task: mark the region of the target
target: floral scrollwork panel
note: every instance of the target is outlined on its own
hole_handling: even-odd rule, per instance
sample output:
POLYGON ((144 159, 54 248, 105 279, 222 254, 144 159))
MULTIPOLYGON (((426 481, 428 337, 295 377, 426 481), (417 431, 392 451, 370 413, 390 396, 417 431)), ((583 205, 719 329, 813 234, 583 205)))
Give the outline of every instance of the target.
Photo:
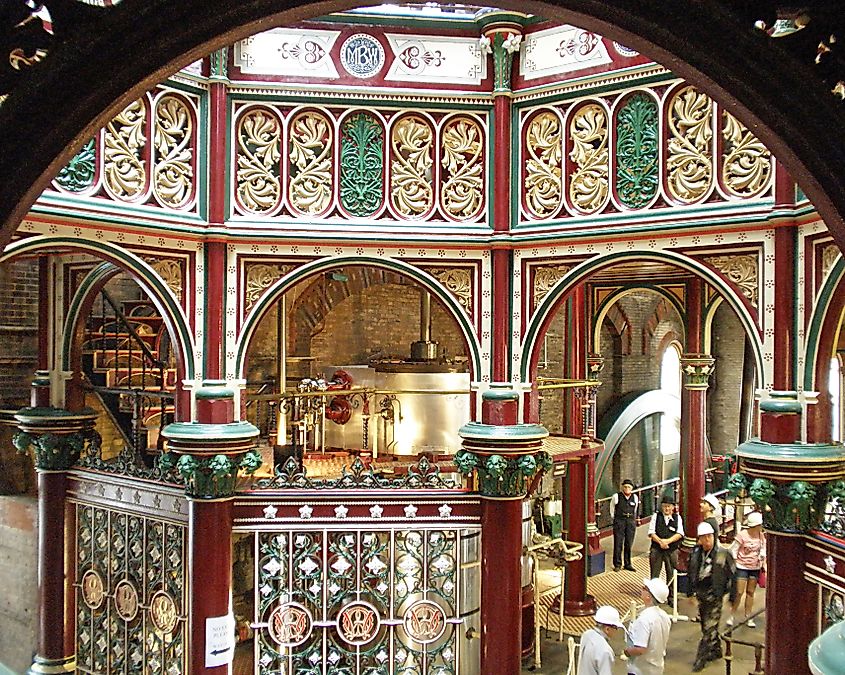
POLYGON ((477 215, 483 204, 483 146, 484 134, 481 126, 476 120, 465 117, 449 120, 444 127, 441 135, 443 178, 440 197, 443 210, 449 217, 459 220, 471 219, 477 215))
POLYGON ((730 113, 723 111, 722 144, 722 164, 721 175, 724 188, 736 197, 747 197, 756 195, 769 186, 772 173, 772 157, 769 151, 758 138, 730 113))
POLYGON ((57 175, 55 182, 60 187, 68 192, 81 193, 92 187, 96 179, 97 149, 95 139, 90 139, 82 148, 57 175))
POLYGON ((154 143, 155 155, 153 187, 156 197, 165 207, 180 208, 189 203, 193 195, 193 129, 194 125, 191 111, 186 102, 179 97, 167 94, 159 100, 156 106, 154 130, 154 143))
POLYGON ((148 263, 170 289, 179 301, 183 302, 184 286, 184 277, 182 264, 177 260, 147 256, 142 256, 143 260, 148 263))
POLYGON ((281 151, 281 125, 277 116, 261 108, 249 111, 240 118, 236 132, 237 148, 236 190, 238 202, 242 208, 251 213, 261 214, 273 211, 279 203, 281 196, 280 167, 281 151))
POLYGON ((841 254, 841 252, 838 246, 834 244, 829 244, 822 249, 821 260, 822 277, 826 278, 841 254))
POLYGON ((680 202, 691 203, 699 200, 706 196, 712 186, 713 176, 713 134, 712 129, 713 105, 709 97, 692 87, 685 87, 672 96, 668 108, 668 156, 666 161, 667 187, 672 197, 680 202))
POLYGON ((293 269, 293 265, 271 265, 260 263, 249 265, 246 269, 246 284, 244 306, 245 311, 249 312, 266 290, 266 289, 293 269))
POLYGON ((372 215, 381 207, 384 199, 384 131, 382 126, 373 115, 366 113, 357 113, 346 119, 342 127, 341 136, 339 193, 341 206, 353 216, 364 217, 372 215))
POLYGON ((656 101, 646 93, 634 93, 618 111, 616 123, 616 160, 615 164, 616 182, 616 193, 621 204, 630 209, 644 208, 655 197, 658 187, 659 171, 658 110, 656 101))
POLYGON ((731 281, 737 285, 744 296, 756 307, 758 303, 759 276, 757 256, 752 254, 731 255, 708 257, 702 260, 717 269, 731 281))
POLYGON ((535 309, 548 294, 553 287, 568 273, 569 267, 560 265, 539 267, 535 270, 533 284, 533 305, 535 309))
POLYGON ((333 193, 333 167, 332 163, 333 143, 333 127, 331 122, 324 114, 314 111, 306 111, 296 115, 291 122, 289 136, 289 153, 290 167, 289 196, 292 207, 299 213, 311 215, 323 213, 329 208, 333 193))
POLYGON ((438 280, 457 300, 460 305, 467 313, 471 318, 473 309, 472 294, 472 274, 470 269, 455 267, 447 268, 429 268, 426 271, 438 280))
POLYGON ((524 202, 526 207, 533 216, 540 218, 553 216, 560 208, 562 200, 562 167, 561 124, 557 115, 548 110, 535 115, 528 126, 525 149, 527 156, 525 164, 524 193, 524 202))
POLYGON ((144 155, 147 140, 145 134, 147 110, 143 100, 137 100, 129 105, 106 125, 104 136, 104 186, 109 195, 118 200, 131 201, 142 195, 146 189, 147 177, 144 155))
POLYGON ((401 217, 410 218, 419 218, 428 213, 433 204, 432 167, 433 162, 432 155, 434 135, 431 125, 421 117, 416 115, 409 115, 399 120, 393 127, 391 133, 391 146, 392 154, 390 180, 390 194, 391 204, 401 217))
POLYGON ((574 167, 569 178, 569 198, 573 206, 583 213, 595 213, 605 206, 609 193, 609 162, 607 117, 604 108, 596 104, 589 104, 580 108, 571 118, 569 128, 572 145, 569 157, 574 167))

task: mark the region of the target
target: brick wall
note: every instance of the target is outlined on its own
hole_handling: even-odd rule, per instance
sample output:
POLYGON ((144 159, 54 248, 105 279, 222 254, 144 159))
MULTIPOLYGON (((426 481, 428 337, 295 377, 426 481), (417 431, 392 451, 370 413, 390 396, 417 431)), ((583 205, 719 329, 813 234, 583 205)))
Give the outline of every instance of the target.
POLYGON ((37 362, 38 270, 37 260, 25 259, 0 265, 0 304, 3 308, 3 314, 0 320, 0 407, 18 407, 29 404, 29 387, 37 362))
POLYGON ((0 588, 4 589, 0 597, 0 662, 16 673, 27 672, 37 645, 37 506, 35 498, 0 496, 0 588))

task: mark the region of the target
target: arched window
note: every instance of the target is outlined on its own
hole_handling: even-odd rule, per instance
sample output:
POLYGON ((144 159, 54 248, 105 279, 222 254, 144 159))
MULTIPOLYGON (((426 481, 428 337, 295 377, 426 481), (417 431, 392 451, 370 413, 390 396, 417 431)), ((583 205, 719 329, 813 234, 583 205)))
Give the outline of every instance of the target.
POLYGON ((660 386, 662 391, 674 397, 678 402, 678 414, 670 417, 665 414, 661 416, 660 429, 660 442, 661 454, 666 455, 677 454, 680 450, 680 431, 679 426, 681 385, 680 352, 677 343, 671 343, 666 347, 661 360, 660 386))

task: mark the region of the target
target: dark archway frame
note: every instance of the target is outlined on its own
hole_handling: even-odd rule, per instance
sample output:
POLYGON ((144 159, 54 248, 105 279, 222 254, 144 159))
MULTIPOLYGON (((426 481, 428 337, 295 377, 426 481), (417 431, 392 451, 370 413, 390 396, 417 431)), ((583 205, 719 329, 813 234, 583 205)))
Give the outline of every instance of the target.
MULTIPOLYGON (((49 181, 92 134, 132 100, 182 66, 257 31, 366 4, 338 0, 310 3, 299 0, 244 0, 234 3, 211 0, 124 0, 118 6, 90 14, 87 23, 58 41, 46 60, 36 65, 0 108, 0 136, 4 148, 0 156, 0 244, 5 244, 49 181)), ((531 13, 590 29, 639 50, 702 89, 745 123, 785 165, 816 207, 838 244, 845 249, 845 112, 809 63, 801 62, 731 9, 729 0, 689 0, 613 3, 596 0, 555 0, 548 2, 501 0, 501 8, 531 13)))

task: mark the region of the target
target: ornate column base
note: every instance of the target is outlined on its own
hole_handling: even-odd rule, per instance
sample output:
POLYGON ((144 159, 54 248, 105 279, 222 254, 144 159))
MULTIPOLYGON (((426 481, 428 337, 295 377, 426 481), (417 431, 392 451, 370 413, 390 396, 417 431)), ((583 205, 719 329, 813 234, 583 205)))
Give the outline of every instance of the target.
POLYGON ((66 657, 59 659, 52 659, 36 655, 32 665, 28 671, 29 675, 37 675, 65 673, 71 673, 75 671, 75 655, 66 657))
MULTIPOLYGON (((597 603, 594 596, 587 594, 584 599, 578 600, 566 600, 564 603, 564 614, 567 616, 591 616, 595 614, 597 610, 597 603)), ((555 614, 559 612, 560 602, 560 595, 558 595, 552 603, 550 607, 550 613, 555 614)))

